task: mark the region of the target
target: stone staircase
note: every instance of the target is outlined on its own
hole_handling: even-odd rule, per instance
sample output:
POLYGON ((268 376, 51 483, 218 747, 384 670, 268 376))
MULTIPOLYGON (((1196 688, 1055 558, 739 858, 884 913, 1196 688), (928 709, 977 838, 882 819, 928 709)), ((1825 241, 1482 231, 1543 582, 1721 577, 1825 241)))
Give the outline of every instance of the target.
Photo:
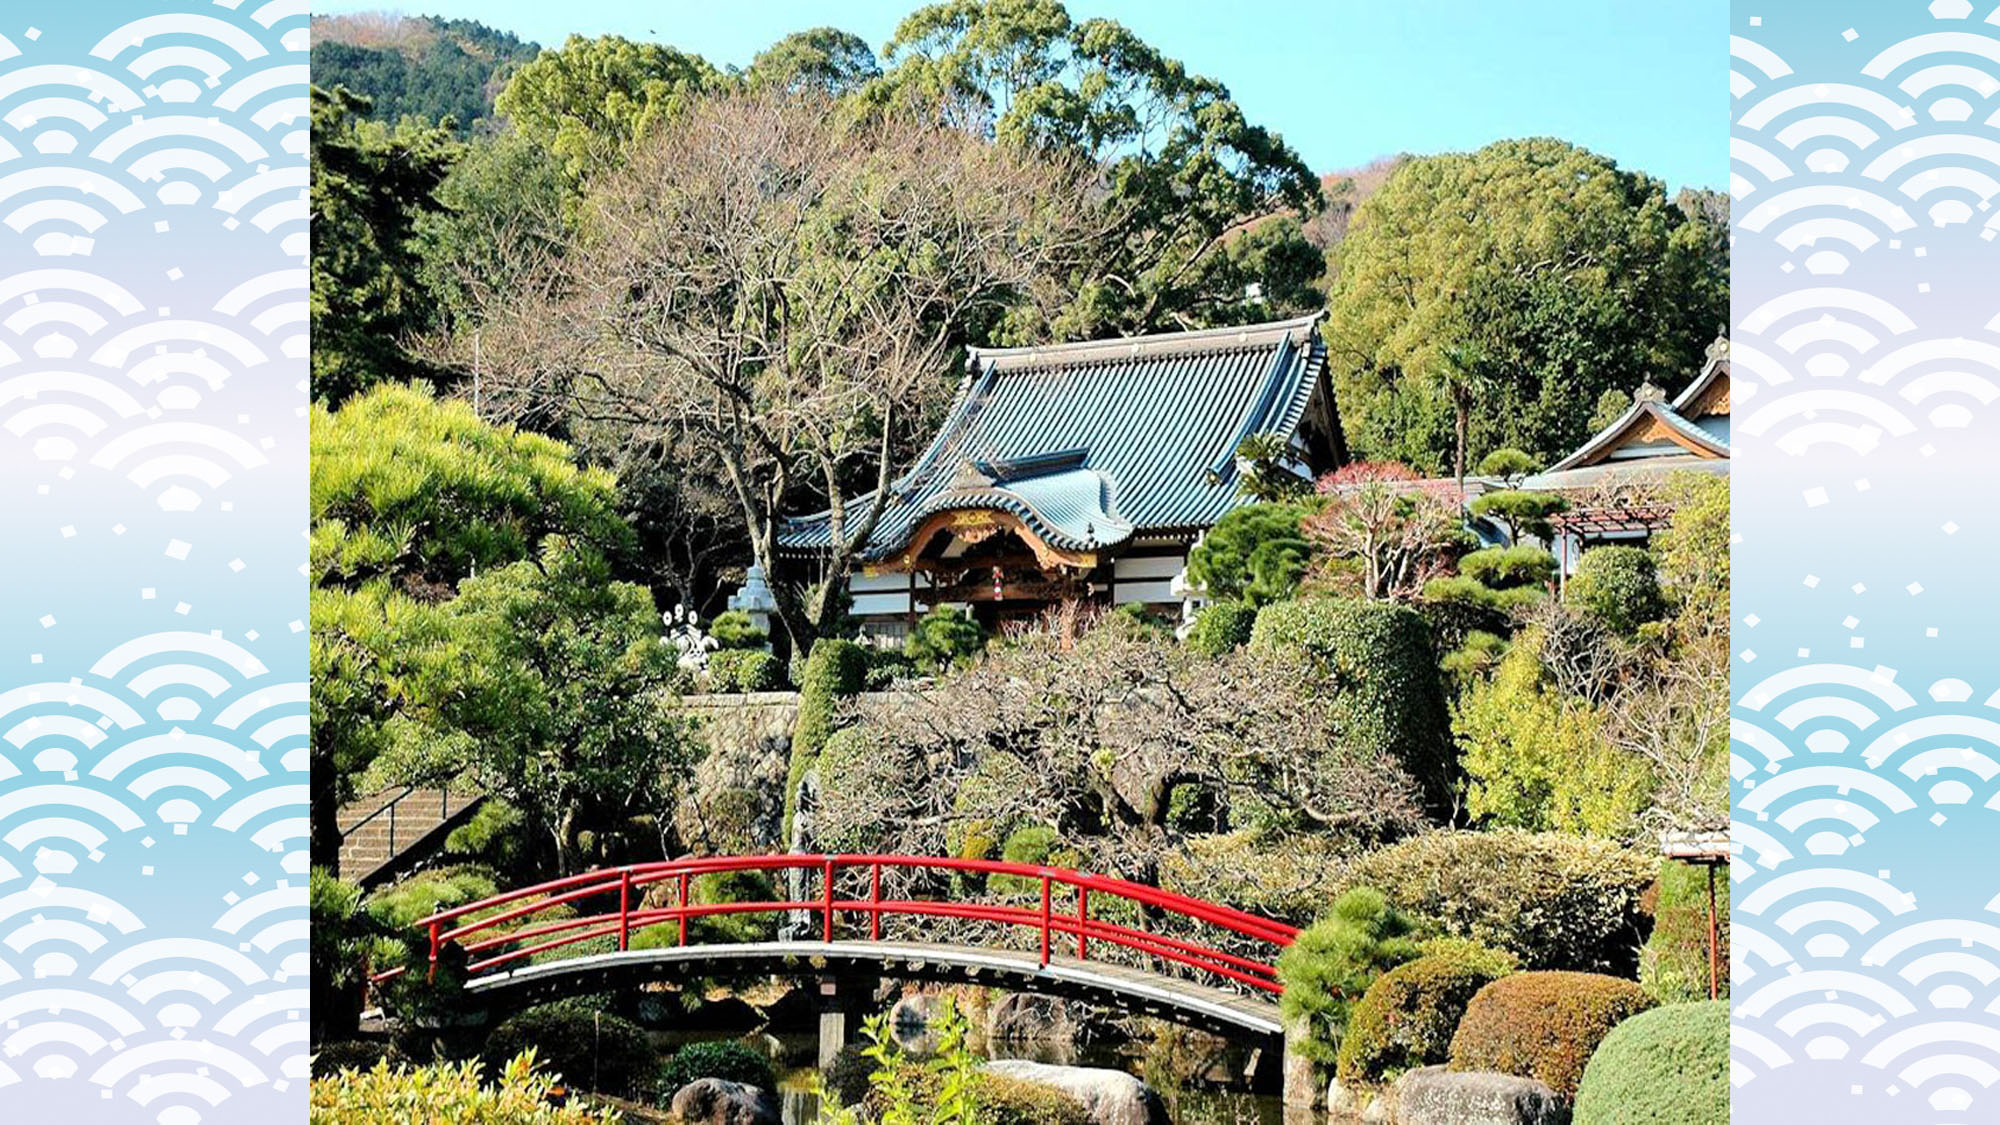
POLYGON ((482 798, 479 794, 446 789, 407 789, 398 787, 370 795, 342 809, 339 814, 342 837, 340 868, 343 878, 367 885, 390 877, 425 857, 414 852, 434 852, 450 829, 463 821, 482 798))

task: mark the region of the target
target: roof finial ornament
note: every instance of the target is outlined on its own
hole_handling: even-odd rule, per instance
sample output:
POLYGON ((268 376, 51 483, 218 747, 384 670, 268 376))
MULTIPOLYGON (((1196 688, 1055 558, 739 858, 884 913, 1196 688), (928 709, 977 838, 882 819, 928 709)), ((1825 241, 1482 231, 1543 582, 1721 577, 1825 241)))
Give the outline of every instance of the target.
POLYGON ((1667 396, 1664 390, 1650 381, 1646 381, 1635 393, 1634 398, 1636 402, 1664 402, 1667 396))
POLYGON ((1730 342, 1726 330, 1717 336, 1705 350, 1705 357, 1709 362, 1729 359, 1730 342))

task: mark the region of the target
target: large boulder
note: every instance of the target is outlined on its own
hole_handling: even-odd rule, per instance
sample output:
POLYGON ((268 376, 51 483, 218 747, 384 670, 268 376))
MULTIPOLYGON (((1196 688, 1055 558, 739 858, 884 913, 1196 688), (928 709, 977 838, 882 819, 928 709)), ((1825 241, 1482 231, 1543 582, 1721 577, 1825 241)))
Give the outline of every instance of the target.
POLYGON ((1114 1022, 1093 1006, 1063 999, 1026 993, 1011 993, 998 997, 987 1013, 987 1032, 989 1039, 999 1042, 1020 1042, 1070 1045, 1101 1039, 1122 1037, 1122 1032, 1114 1022))
POLYGON ((1570 1114, 1567 1104, 1548 1086, 1536 1080, 1488 1072, 1448 1071, 1444 1066, 1428 1066, 1407 1072, 1394 1083, 1394 1103, 1397 1125, 1568 1125, 1570 1114))
POLYGON ((670 1111, 674 1119, 684 1125, 782 1125, 780 1104, 772 1093, 761 1088, 713 1078, 701 1078, 682 1087, 671 1098, 670 1111))
POLYGON ((1063 1066, 1019 1060, 997 1060, 986 1064, 985 1069, 991 1073, 1060 1091, 1084 1106, 1093 1125, 1168 1125, 1169 1121, 1163 1101, 1145 1082, 1125 1072, 1111 1069, 1063 1066))

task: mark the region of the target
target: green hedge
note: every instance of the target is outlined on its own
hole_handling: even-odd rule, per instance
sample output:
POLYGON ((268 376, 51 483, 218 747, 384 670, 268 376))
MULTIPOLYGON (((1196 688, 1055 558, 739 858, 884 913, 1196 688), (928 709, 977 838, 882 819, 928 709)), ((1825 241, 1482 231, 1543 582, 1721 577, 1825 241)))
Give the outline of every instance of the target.
POLYGON ((1638 948, 1650 923, 1648 895, 1660 869, 1658 857, 1605 840, 1508 828, 1490 831, 1437 831, 1414 837, 1361 857, 1350 872, 1351 882, 1380 889, 1395 904, 1443 935, 1461 937, 1516 955, 1524 968, 1577 970, 1636 976, 1638 948))
POLYGON ((1194 650, 1207 656, 1218 656, 1241 647, 1249 641, 1258 615, 1257 607, 1244 602, 1226 601, 1212 604, 1200 611, 1188 632, 1186 643, 1194 650))
POLYGON ((720 1040, 690 1043, 679 1048, 661 1065, 657 1078, 658 1099, 663 1106, 684 1086, 704 1078, 712 1078, 777 1092, 777 1077, 770 1062, 763 1054, 744 1044, 733 1041, 720 1040))
POLYGON ((621 1096, 645 1091, 653 1080, 658 1059, 642 1027, 615 1015, 560 1002, 529 1008, 499 1024, 487 1037, 484 1055, 488 1058, 510 1058, 529 1048, 534 1048, 539 1065, 573 1086, 621 1096))
POLYGON ((1626 636, 1634 634, 1641 625, 1659 620, 1668 609, 1659 581, 1655 559, 1647 550, 1635 547, 1612 546, 1593 548, 1584 552, 1566 587, 1566 600, 1603 622, 1606 626, 1626 636))
POLYGON ((1445 939, 1426 947, 1426 955, 1390 970, 1374 982, 1354 1008, 1339 1050, 1337 1072, 1342 1083, 1379 1084, 1413 1068, 1448 1062, 1453 1037, 1471 999, 1488 984, 1514 971, 1513 956, 1458 939, 1445 939))
POLYGON ((1672 1005, 1635 1015, 1619 1024, 1593 1053, 1582 1077, 1573 1118, 1574 1125, 1707 1125, 1730 1120, 1729 1054, 1730 1040, 1728 1001, 1718 1000, 1672 1005))
POLYGON ((1565 1098, 1574 1098, 1587 1063, 1605 1037, 1622 1021, 1654 1006, 1654 1001, 1633 981, 1598 974, 1571 972, 1527 972, 1500 978, 1479 991, 1469 1003, 1452 1041, 1449 1068, 1460 1071, 1490 1071, 1537 1079, 1565 1098))
POLYGON ((796 810, 799 787, 835 728, 840 701, 858 694, 866 684, 868 657, 865 647, 844 639, 824 639, 815 643, 800 675, 799 711, 794 728, 786 785, 784 825, 787 840, 796 810))
POLYGON ((1329 693, 1329 707, 1345 748, 1350 753, 1386 756, 1400 763, 1422 789, 1428 808, 1439 817, 1448 814, 1453 805, 1456 771, 1447 704, 1429 628, 1421 616, 1400 604, 1356 599, 1316 598, 1272 603, 1260 611, 1252 633, 1251 648, 1302 653, 1329 693))
POLYGON ((725 649, 711 654, 706 661, 711 690, 742 693, 780 691, 786 687, 785 665, 774 655, 760 649, 725 649))
POLYGON ((1486 548, 1468 553, 1458 560, 1458 573, 1496 591, 1524 587, 1541 587, 1553 579, 1557 562, 1550 552, 1540 547, 1517 545, 1518 546, 1486 548))

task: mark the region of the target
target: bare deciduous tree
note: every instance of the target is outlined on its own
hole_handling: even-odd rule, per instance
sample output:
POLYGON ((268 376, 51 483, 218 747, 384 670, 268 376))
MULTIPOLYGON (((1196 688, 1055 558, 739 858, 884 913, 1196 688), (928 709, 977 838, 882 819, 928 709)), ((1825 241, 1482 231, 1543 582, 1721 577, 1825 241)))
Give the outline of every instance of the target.
POLYGON ((539 285, 488 313, 483 333, 491 407, 520 417, 557 412, 571 425, 641 442, 685 440, 713 463, 740 511, 755 561, 772 575, 784 519, 830 506, 824 581, 809 591, 795 584, 780 587, 780 619, 795 645, 807 646, 835 608, 844 577, 875 531, 911 451, 949 393, 948 373, 968 331, 1014 302, 1050 299, 1049 282, 1088 247, 1106 219, 1091 170, 940 124, 941 115, 849 115, 825 99, 769 92, 705 100, 633 151, 624 165, 591 188, 578 235, 539 285))

